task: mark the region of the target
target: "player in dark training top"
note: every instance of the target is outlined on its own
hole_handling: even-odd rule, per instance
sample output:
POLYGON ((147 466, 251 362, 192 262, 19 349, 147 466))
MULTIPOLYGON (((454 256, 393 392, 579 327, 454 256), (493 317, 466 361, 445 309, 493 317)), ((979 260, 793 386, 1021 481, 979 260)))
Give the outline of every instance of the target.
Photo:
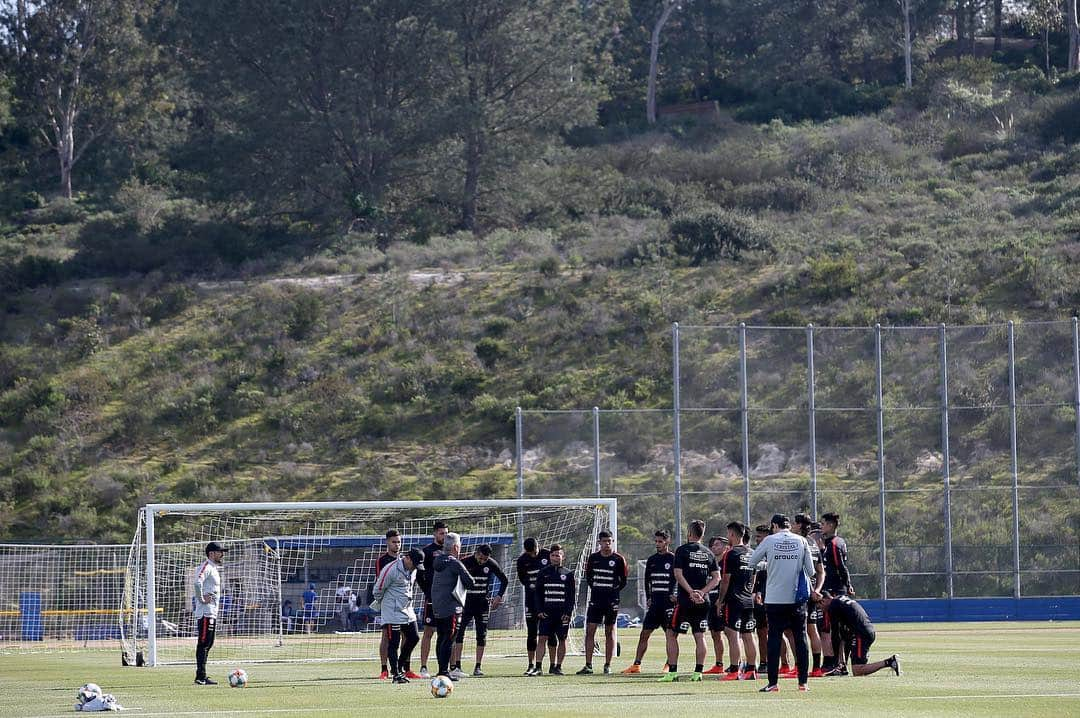
MULTIPOLYGON (((705 675, 723 674, 724 668, 724 626, 722 614, 719 585, 709 592, 707 598, 709 603, 708 618, 709 633, 713 643, 715 660, 714 665, 704 672, 705 675)), ((717 565, 722 571, 723 565, 723 559, 729 548, 727 536, 711 536, 708 542, 708 547, 717 561, 717 565)))
POLYGON ((555 645, 551 649, 551 664, 549 672, 552 675, 563 675, 562 666, 566 651, 566 640, 574 608, 577 590, 573 571, 562 566, 564 556, 562 546, 555 544, 550 547, 550 564, 539 573, 536 584, 536 607, 539 620, 539 643, 536 656, 536 664, 529 675, 537 676, 542 675, 542 663, 546 647, 554 640, 555 645))
POLYGON ((623 675, 640 673, 641 662, 647 649, 649 639, 654 630, 661 628, 665 631, 671 630, 671 623, 674 611, 676 596, 676 585, 674 577, 674 554, 669 550, 670 538, 665 530, 657 530, 654 535, 656 551, 646 562, 644 579, 647 610, 642 624, 633 665, 622 671, 623 675))
MULTIPOLYGON (((800 513, 795 516, 795 529, 797 533, 807 540, 815 572, 814 584, 820 589, 823 585, 825 577, 825 571, 822 561, 820 542, 821 524, 815 524, 810 516, 800 513)), ((811 651, 812 661, 810 677, 819 677, 823 676, 822 663, 822 641, 818 626, 823 625, 822 612, 816 603, 809 603, 808 608, 806 629, 811 651)))
MULTIPOLYGON (((527 630, 527 650, 529 662, 525 675, 533 675, 534 663, 538 632, 538 619, 536 613, 536 583, 539 573, 549 565, 549 548, 538 548, 536 539, 528 536, 523 543, 524 552, 516 559, 516 569, 518 580, 523 585, 525 621, 527 630)), ((554 651, 555 647, 555 636, 549 636, 548 646, 554 651)))
POLYGON ((585 579, 590 589, 586 620, 585 648, 586 656, 585 666, 577 672, 578 676, 593 674, 592 661, 595 644, 595 633, 599 624, 603 623, 605 631, 605 655, 604 674, 611 673, 610 665, 614 652, 614 628, 618 610, 621 590, 627 585, 628 565, 624 557, 614 551, 612 535, 607 531, 602 531, 598 534, 599 550, 588 557, 585 569, 585 579))
POLYGON ((452 659, 452 667, 461 670, 460 660, 466 631, 471 622, 476 621, 476 655, 473 676, 484 676, 481 666, 485 648, 490 611, 497 609, 502 602, 508 587, 508 579, 498 564, 491 557, 491 547, 487 544, 479 544, 472 555, 462 561, 467 572, 473 577, 474 586, 467 591, 465 603, 458 627, 452 659), (498 581, 498 588, 492 597, 493 578, 498 581))
MULTIPOLYGON (((838 513, 824 513, 821 518, 822 560, 825 572, 824 589, 835 595, 847 595, 854 598, 855 594, 851 582, 847 564, 847 546, 843 538, 837 535, 840 518, 838 513)), ((822 611, 822 619, 820 629, 822 643, 825 654, 824 670, 829 671, 837 667, 840 642, 832 637, 826 613, 822 611)))
POLYGON ((826 590, 822 595, 821 605, 828 615, 833 631, 841 636, 850 656, 852 673, 856 676, 870 675, 885 668, 890 668, 899 677, 900 669, 898 656, 894 654, 886 660, 868 663, 869 648, 876 639, 876 632, 866 611, 853 599, 847 596, 833 596, 826 590))
POLYGON ((433 526, 433 541, 423 548, 423 570, 417 572, 417 581, 425 596, 425 600, 423 616, 424 629, 421 643, 421 668, 420 677, 427 679, 431 677, 428 671, 427 662, 430 652, 432 636, 435 632, 435 617, 431 602, 431 590, 434 573, 434 560, 436 555, 442 551, 443 543, 448 532, 448 527, 444 521, 436 521, 433 526))
POLYGON ((701 681, 706 651, 704 633, 708 625, 708 592, 719 583, 720 575, 715 558, 709 550, 700 543, 705 531, 704 521, 696 520, 690 523, 688 530, 688 541, 675 551, 674 572, 677 585, 677 602, 672 621, 672 629, 667 635, 668 672, 661 678, 660 682, 670 682, 678 680, 678 670, 677 666, 679 653, 678 636, 692 631, 696 646, 696 665, 690 681, 701 681))
POLYGON ((746 543, 750 533, 741 522, 732 522, 727 525, 729 548, 725 554, 721 568, 720 601, 725 633, 729 645, 730 665, 721 680, 756 680, 756 665, 757 653, 755 640, 756 623, 753 610, 754 600, 755 567, 749 563, 750 550, 746 543))

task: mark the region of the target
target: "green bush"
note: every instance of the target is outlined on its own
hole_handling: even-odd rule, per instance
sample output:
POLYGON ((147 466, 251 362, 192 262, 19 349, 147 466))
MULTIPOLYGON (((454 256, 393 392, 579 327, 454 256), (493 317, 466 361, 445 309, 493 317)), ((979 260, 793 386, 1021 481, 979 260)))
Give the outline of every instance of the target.
POLYGON ((486 368, 491 369, 495 366, 496 362, 510 355, 509 346, 505 340, 488 337, 484 337, 478 341, 475 347, 475 353, 486 368))
POLYGON ((727 257, 738 260, 743 251, 772 249, 769 238, 752 219, 736 211, 717 208, 683 215, 672 221, 670 228, 670 236, 675 253, 690 260, 692 267, 727 257))
POLYGON ((824 299, 832 299, 851 295, 858 283, 858 271, 855 259, 849 256, 840 257, 822 257, 811 259, 809 275, 810 282, 809 289, 816 295, 824 299))
POLYGON ((286 323, 286 329, 288 336, 296 340, 303 340, 309 337, 321 323, 324 312, 324 304, 322 298, 316 291, 299 291, 293 296, 286 323))
POLYGON ((788 82, 778 87, 774 92, 743 108, 735 114, 737 120, 764 124, 776 118, 791 124, 805 120, 820 121, 837 117, 876 113, 888 107, 892 99, 890 91, 875 85, 852 85, 830 77, 808 81, 801 80, 788 82))
POLYGON ((819 200, 819 194, 815 185, 802 179, 782 177, 758 183, 737 186, 731 190, 726 199, 736 206, 752 211, 774 210, 792 213, 814 208, 819 200))
POLYGON ((1044 141, 1062 140, 1068 143, 1080 143, 1080 95, 1074 92, 1071 96, 1048 98, 1037 108, 1029 125, 1031 130, 1044 141))

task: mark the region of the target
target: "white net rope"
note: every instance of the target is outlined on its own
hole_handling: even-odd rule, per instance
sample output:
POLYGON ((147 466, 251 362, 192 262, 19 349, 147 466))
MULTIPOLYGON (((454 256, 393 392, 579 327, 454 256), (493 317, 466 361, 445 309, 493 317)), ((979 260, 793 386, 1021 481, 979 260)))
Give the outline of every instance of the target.
MULTIPOLYGON (((205 543, 215 540, 228 548, 222 568, 222 595, 211 661, 265 661, 378 659, 379 615, 368 607, 378 559, 385 551, 385 532, 395 528, 403 538, 402 550, 419 549, 431 542, 434 523, 440 519, 463 538, 462 558, 484 542, 492 547, 492 556, 510 580, 503 604, 490 615, 486 657, 524 655, 525 645, 523 589, 516 576, 515 564, 523 537, 534 537, 542 548, 558 542, 565 547, 568 565, 578 573, 580 587, 585 556, 594 549, 597 532, 611 527, 605 505, 562 505, 552 503, 525 509, 486 506, 444 507, 417 506, 385 508, 203 512, 173 512, 155 519, 155 588, 157 663, 190 663, 194 661, 193 573, 204 558, 205 543), (304 593, 314 590, 315 600, 305 605, 304 593)), ((123 593, 124 650, 129 663, 145 650, 147 640, 144 532, 139 531, 131 548, 127 575, 131 578, 123 593)), ((573 629, 568 649, 580 652, 582 630, 573 629)), ((465 640, 465 657, 471 657, 475 643, 471 628, 465 640)), ((422 609, 422 594, 417 587, 415 601, 418 617, 422 609)), ((585 599, 583 591, 576 610, 584 614, 585 599)), ((418 666, 420 647, 416 648, 413 661, 418 666)))
POLYGON ((128 547, 121 545, 30 545, 0 544, 0 652, 30 652, 96 648, 115 648, 120 635, 118 622, 121 595, 128 566, 128 547))

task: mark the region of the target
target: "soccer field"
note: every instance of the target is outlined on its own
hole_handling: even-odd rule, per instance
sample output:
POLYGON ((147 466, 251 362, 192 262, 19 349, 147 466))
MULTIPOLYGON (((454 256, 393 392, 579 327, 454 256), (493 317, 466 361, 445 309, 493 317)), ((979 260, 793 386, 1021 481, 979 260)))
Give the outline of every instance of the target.
MULTIPOLYGON (((811 679, 809 694, 798 693, 794 680, 782 680, 780 694, 757 694, 764 681, 659 684, 654 680, 663 661, 660 635, 654 635, 641 676, 521 677, 525 659, 504 659, 485 662, 486 677, 463 679, 448 700, 432 699, 425 680, 401 687, 375 678, 378 666, 371 662, 293 664, 213 665, 209 673, 223 684, 215 687, 194 687, 192 667, 124 668, 119 665, 119 651, 0 656, 0 715, 24 718, 73 715, 76 689, 88 680, 100 684, 136 716, 425 716, 698 716, 711 709, 742 716, 771 714, 846 716, 1080 716, 1080 622, 1050 623, 885 624, 879 627, 871 661, 899 652, 904 673, 899 679, 887 670, 873 676, 811 679), (231 689, 224 683, 228 669, 244 666, 252 682, 245 689, 231 689)), ((627 666, 636 631, 622 631, 623 658, 616 660, 616 671, 627 666)), ((582 665, 581 657, 568 657, 565 667, 572 672, 582 665)), ((687 666, 688 639, 684 639, 681 666, 687 666)))

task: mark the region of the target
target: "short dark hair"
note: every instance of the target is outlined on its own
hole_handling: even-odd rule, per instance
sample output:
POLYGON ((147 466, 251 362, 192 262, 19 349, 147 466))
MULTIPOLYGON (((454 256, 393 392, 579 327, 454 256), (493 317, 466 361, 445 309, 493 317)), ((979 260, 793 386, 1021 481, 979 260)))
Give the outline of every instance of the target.
POLYGON ((436 520, 433 525, 433 531, 440 529, 448 529, 446 522, 442 520, 436 520))
POLYGON ((833 523, 839 526, 840 520, 840 515, 834 512, 830 512, 822 515, 822 522, 828 522, 833 523))
POLYGON ((479 553, 485 556, 490 556, 492 552, 490 545, 486 543, 482 543, 475 547, 474 553, 479 553))
POLYGON ((690 522, 688 529, 688 533, 693 536, 700 538, 704 536, 706 525, 704 521, 700 520, 694 520, 690 522))
POLYGON ((537 540, 533 537, 526 537, 523 542, 523 547, 525 551, 531 552, 537 550, 537 540))
POLYGON ((549 553, 553 553, 557 551, 562 551, 563 547, 559 544, 555 543, 551 545, 549 549, 549 553))
POLYGON ((728 543, 728 539, 724 536, 715 535, 710 537, 708 543, 708 547, 712 547, 714 543, 720 542, 723 543, 728 543))
POLYGON ((763 524, 756 526, 754 530, 758 533, 763 533, 767 534, 770 533, 770 526, 763 524))
POLYGON ((399 536, 398 530, 394 529, 390 529, 386 531, 385 536, 388 539, 399 536))
POLYGON ((667 531, 662 529, 658 529, 654 534, 654 538, 662 538, 666 540, 670 539, 670 535, 667 531))
POLYGON ((612 534, 607 530, 603 530, 598 533, 598 541, 606 538, 612 538, 612 534))
POLYGON ((732 521, 726 525, 727 529, 737 534, 741 537, 745 537, 747 532, 745 525, 740 522, 736 521, 732 521))
POLYGON ((812 518, 808 515, 804 513, 797 513, 794 518, 794 523, 801 525, 808 525, 812 523, 812 518))

